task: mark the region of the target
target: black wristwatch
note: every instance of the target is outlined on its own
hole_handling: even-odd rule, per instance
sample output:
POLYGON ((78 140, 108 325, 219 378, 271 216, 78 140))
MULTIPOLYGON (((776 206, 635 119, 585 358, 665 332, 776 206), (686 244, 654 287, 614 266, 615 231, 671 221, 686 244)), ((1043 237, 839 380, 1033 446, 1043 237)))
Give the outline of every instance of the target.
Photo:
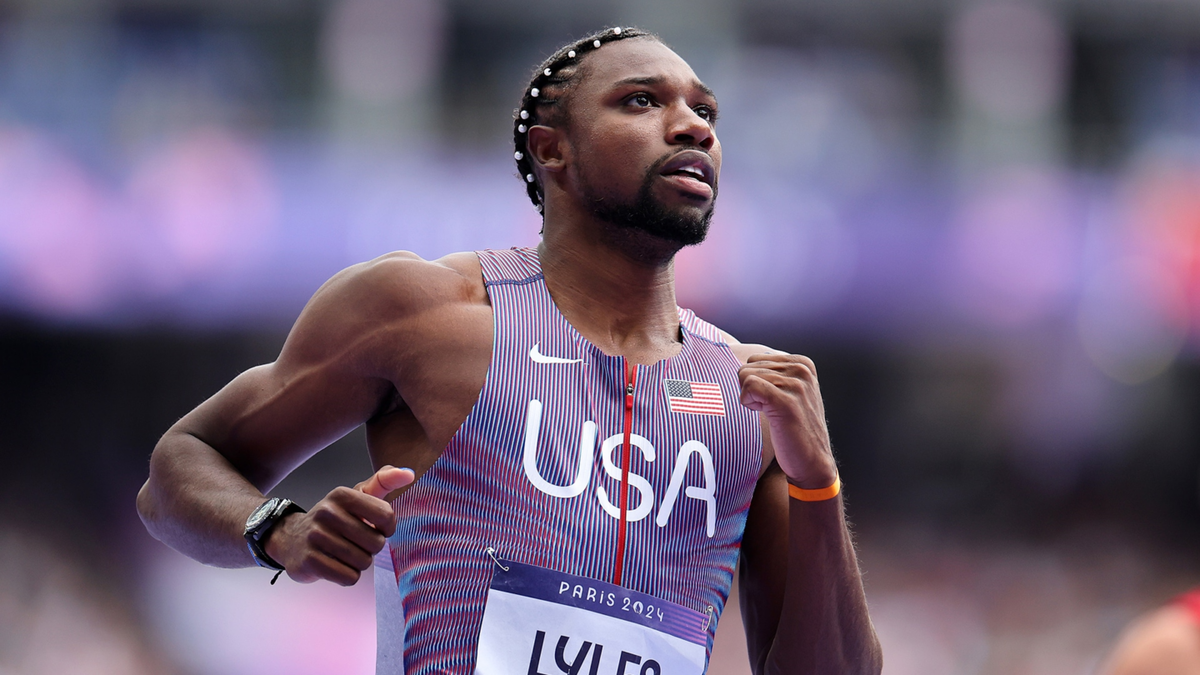
POLYGON ((283 571, 284 567, 268 555, 265 550, 265 540, 271 529, 276 523, 286 515, 296 512, 305 513, 304 509, 290 500, 277 497, 273 497, 262 504, 247 519, 244 534, 249 550, 257 564, 262 567, 277 571, 283 571))

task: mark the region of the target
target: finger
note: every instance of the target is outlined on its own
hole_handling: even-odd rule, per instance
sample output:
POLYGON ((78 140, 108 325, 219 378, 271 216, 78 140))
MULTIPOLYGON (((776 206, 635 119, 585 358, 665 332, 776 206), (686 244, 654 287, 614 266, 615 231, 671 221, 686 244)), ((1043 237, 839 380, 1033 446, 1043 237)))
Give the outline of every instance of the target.
POLYGON ((762 410, 766 403, 771 399, 770 392, 774 387, 759 376, 751 374, 747 378, 743 380, 740 398, 740 402, 745 406, 753 410, 762 410))
POLYGON ((394 518, 387 516, 385 522, 390 525, 387 532, 366 521, 359 516, 355 515, 348 508, 344 511, 333 509, 324 509, 314 512, 314 520, 322 527, 329 531, 334 532, 368 553, 373 555, 382 549, 386 542, 386 537, 394 531, 394 518))
POLYGON ((789 391, 800 391, 810 388, 816 389, 818 385, 815 373, 798 363, 790 363, 788 364, 779 364, 744 366, 738 372, 739 380, 743 382, 751 375, 755 375, 789 391))
POLYGON ((741 401, 746 407, 760 411, 781 406, 793 407, 798 404, 797 395, 802 395, 805 384, 796 378, 786 376, 770 370, 764 370, 760 372, 749 374, 742 384, 741 401))
POLYGON ((329 580, 342 586, 353 586, 359 579, 362 573, 319 551, 315 551, 306 558, 301 566, 300 575, 329 580))
POLYGON ((783 352, 755 354, 747 358, 747 364, 766 365, 769 363, 786 364, 797 364, 806 368, 814 373, 816 372, 815 363, 812 359, 806 356, 797 354, 790 354, 783 352))
POLYGON ((756 365, 752 366, 747 365, 741 367, 737 373, 738 378, 743 386, 752 377, 764 377, 766 374, 774 372, 772 369, 756 365))
POLYGON ((759 360, 742 365, 739 370, 759 368, 774 370, 798 377, 815 378, 816 374, 815 366, 809 359, 801 360, 797 358, 785 360, 759 360))
POLYGON ((339 487, 332 491, 328 497, 351 515, 369 524, 386 536, 390 536, 395 530, 395 515, 391 504, 384 500, 361 491, 343 487, 339 487))
POLYGON ((761 352, 750 355, 747 359, 747 362, 775 359, 784 356, 793 356, 787 352, 782 351, 769 348, 765 348, 766 351, 761 352))
POLYGON ((816 382, 810 377, 806 377, 802 372, 788 368, 775 368, 743 367, 743 370, 739 371, 739 379, 743 385, 752 377, 756 377, 781 388, 791 390, 808 382, 816 382))
POLYGON ((380 499, 384 499, 392 492, 412 483, 415 479, 415 473, 410 469, 405 468, 401 469, 390 466, 384 466, 368 479, 355 487, 360 491, 380 499))
POLYGON ((806 401, 812 404, 820 404, 821 396, 818 384, 814 378, 800 377, 777 371, 768 369, 753 373, 755 377, 769 385, 769 389, 760 389, 759 393, 765 397, 772 405, 790 400, 794 402, 806 401))
POLYGON ((360 571, 370 567, 373 561, 373 553, 369 553, 347 539, 323 529, 313 529, 308 538, 308 542, 313 548, 354 569, 360 571))

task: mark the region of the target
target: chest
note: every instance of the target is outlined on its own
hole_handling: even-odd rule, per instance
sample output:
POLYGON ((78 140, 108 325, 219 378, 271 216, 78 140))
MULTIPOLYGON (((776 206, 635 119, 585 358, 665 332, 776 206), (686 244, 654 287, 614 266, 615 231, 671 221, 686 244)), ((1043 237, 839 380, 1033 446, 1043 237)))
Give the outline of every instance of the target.
POLYGON ((493 316, 490 306, 483 303, 451 306, 417 316, 403 326, 377 338, 388 343, 376 351, 389 355, 378 371, 386 373, 394 388, 391 399, 380 403, 381 413, 367 423, 368 446, 374 466, 390 465, 410 467, 420 475, 431 466, 470 413, 484 386, 492 356, 493 316))
POLYGON ((727 508, 741 508, 741 499, 726 499, 746 492, 756 479, 761 447, 757 415, 738 404, 736 362, 722 348, 687 335, 681 353, 650 366, 633 365, 623 358, 605 354, 567 327, 551 325, 498 326, 495 348, 487 379, 478 401, 456 440, 473 450, 454 455, 464 459, 480 456, 504 474, 502 484, 521 487, 536 504, 544 502, 631 523, 647 520, 665 528, 687 511, 696 522, 692 528, 713 537, 714 520, 727 508), (477 439, 487 439, 484 450, 477 439), (620 485, 630 486, 623 495, 620 485))

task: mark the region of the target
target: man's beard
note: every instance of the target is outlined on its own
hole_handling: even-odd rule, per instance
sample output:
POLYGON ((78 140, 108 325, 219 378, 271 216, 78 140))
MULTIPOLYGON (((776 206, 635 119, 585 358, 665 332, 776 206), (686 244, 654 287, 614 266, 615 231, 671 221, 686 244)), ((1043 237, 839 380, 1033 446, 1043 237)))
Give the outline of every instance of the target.
POLYGON ((644 179, 634 199, 623 203, 598 195, 586 180, 580 182, 585 199, 593 215, 626 231, 626 235, 638 232, 644 233, 674 245, 674 250, 701 243, 707 236, 718 190, 713 185, 713 198, 708 208, 701 214, 686 210, 671 211, 652 194, 653 182, 659 175, 660 170, 676 153, 672 152, 656 161, 647 171, 644 179))

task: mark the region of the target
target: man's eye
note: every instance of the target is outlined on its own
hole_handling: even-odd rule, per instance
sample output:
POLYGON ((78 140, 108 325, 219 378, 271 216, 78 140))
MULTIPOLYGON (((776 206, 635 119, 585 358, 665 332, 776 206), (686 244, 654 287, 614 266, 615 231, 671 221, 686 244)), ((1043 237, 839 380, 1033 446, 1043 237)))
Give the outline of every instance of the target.
POLYGON ((649 96, 645 94, 637 94, 630 99, 631 102, 640 107, 646 107, 651 104, 651 100, 649 96))
POLYGON ((694 110, 697 115, 706 121, 713 122, 716 118, 716 114, 714 110, 707 106, 702 105, 695 108, 694 110))

